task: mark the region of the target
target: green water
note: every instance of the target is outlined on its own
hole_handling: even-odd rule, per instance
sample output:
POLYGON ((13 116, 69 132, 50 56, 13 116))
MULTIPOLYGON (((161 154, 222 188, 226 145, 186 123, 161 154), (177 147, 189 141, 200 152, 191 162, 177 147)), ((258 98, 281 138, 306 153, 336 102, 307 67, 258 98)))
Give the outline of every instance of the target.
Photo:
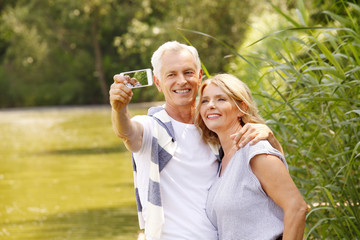
POLYGON ((138 232, 137 217, 133 189, 133 180, 130 154, 125 149, 120 140, 116 138, 111 128, 110 115, 110 108, 106 107, 93 108, 40 109, 9 111, 0 111, 0 239, 18 240, 67 239, 85 239, 89 240, 106 239, 136 239, 138 232))

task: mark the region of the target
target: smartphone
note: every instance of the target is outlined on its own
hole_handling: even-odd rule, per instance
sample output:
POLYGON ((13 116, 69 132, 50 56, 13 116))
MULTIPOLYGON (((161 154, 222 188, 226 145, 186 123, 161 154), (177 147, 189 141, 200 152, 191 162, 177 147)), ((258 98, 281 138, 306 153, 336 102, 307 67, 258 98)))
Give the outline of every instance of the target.
POLYGON ((151 69, 140 69, 142 70, 138 70, 125 72, 120 73, 121 76, 128 76, 128 83, 125 85, 128 86, 130 88, 138 88, 150 86, 153 84, 152 72, 151 69))

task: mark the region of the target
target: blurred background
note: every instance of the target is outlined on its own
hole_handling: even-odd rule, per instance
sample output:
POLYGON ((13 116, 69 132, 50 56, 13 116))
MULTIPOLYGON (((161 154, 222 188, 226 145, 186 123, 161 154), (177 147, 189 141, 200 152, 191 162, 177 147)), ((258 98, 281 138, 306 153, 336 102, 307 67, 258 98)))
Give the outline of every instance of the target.
MULTIPOLYGON (((360 212, 359 207, 360 171, 360 9, 358 0, 257 0, 200 0, 196 1, 134 0, 0 0, 0 239, 136 239, 139 233, 133 188, 131 156, 112 131, 108 95, 113 75, 121 72, 151 67, 150 60, 152 53, 163 43, 170 40, 191 44, 198 49, 206 76, 222 72, 232 73, 248 84, 258 104, 260 112, 283 146, 293 179, 311 208, 308 215, 304 239, 360 239, 360 212)), ((130 109, 132 115, 145 114, 148 107, 163 101, 162 95, 153 86, 135 90, 130 109)))
MULTIPOLYGON (((177 28, 184 28, 204 32, 237 46, 244 42, 245 33, 249 26, 248 18, 252 15, 258 15, 270 6, 268 4, 251 1, 208 0, 194 1, 134 0, 79 0, 75 1, 63 0, 1 0, 0 55, 1 59, 0 66, 0 107, 14 107, 48 105, 103 104, 108 102, 107 94, 114 74, 121 72, 151 67, 150 60, 152 53, 164 42, 170 40, 184 41, 177 28)), ((213 73, 223 71, 230 60, 225 58, 230 52, 211 39, 197 35, 186 33, 187 37, 198 50, 205 65, 213 73)), ((133 102, 159 100, 160 96, 154 88, 136 95, 133 102)), ((284 1, 285 6, 292 3, 284 1)))

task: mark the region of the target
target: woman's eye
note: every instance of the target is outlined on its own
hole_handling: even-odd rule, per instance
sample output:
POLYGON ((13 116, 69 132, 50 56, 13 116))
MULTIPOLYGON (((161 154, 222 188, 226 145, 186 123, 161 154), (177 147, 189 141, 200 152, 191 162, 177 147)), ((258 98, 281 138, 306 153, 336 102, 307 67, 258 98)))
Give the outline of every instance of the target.
POLYGON ((226 101, 226 99, 224 98, 220 98, 217 100, 222 101, 226 101))
POLYGON ((200 102, 203 104, 208 102, 208 100, 205 100, 205 99, 200 102))

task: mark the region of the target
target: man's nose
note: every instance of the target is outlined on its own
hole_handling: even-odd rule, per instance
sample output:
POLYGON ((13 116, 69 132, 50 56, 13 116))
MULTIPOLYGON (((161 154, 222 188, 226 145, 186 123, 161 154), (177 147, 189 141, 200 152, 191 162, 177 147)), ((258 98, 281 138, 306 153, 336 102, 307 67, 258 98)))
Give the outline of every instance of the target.
POLYGON ((179 74, 178 84, 183 84, 187 83, 187 81, 185 75, 181 74, 179 74))

